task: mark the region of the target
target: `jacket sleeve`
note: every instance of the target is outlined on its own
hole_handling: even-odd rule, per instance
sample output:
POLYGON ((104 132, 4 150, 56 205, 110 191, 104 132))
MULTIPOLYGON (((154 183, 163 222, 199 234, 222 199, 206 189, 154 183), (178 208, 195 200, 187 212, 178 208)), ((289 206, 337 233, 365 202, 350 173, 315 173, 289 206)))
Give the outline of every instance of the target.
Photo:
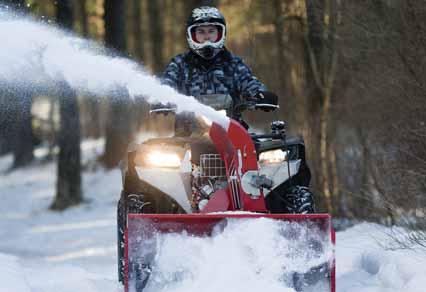
POLYGON ((267 90, 265 85, 256 78, 252 73, 249 67, 239 58, 237 58, 236 79, 238 89, 240 93, 243 98, 251 97, 255 96, 258 92, 267 90))
POLYGON ((180 67, 181 61, 179 57, 179 56, 175 57, 174 57, 168 65, 163 73, 161 80, 162 84, 164 84, 174 88, 177 90, 179 89, 180 79, 181 81, 182 76, 180 76, 180 67))

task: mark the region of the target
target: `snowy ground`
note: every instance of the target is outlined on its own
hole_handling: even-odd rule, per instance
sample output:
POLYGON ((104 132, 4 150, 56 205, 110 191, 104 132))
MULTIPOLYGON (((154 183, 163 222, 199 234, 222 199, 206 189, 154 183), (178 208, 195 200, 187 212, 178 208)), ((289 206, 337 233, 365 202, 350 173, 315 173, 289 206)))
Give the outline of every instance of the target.
MULTIPOLYGON (((121 291, 121 287, 116 283, 116 249, 115 208, 120 190, 120 175, 118 169, 107 172, 102 169, 87 171, 83 175, 86 204, 60 213, 46 211, 54 196, 56 168, 53 163, 42 164, 37 163, 28 168, 10 173, 6 172, 13 159, 9 156, 0 157, 0 292, 112 292, 121 291)), ((421 292, 426 290, 426 254, 413 251, 386 251, 377 243, 386 244, 389 240, 385 227, 364 223, 337 234, 336 256, 337 260, 337 292, 367 292, 378 291, 385 292, 416 291, 421 292)), ((85 165, 102 147, 100 142, 93 141, 83 143, 85 165)), ((228 282, 229 291, 239 291, 236 285, 228 282)), ((263 285, 263 291, 272 291, 271 287, 263 285)), ((256 231, 252 238, 257 238, 263 235, 256 231)), ((253 288, 245 291, 259 291, 253 284, 253 288)), ((226 273, 226 267, 220 267, 226 273)), ((199 288, 192 291, 203 291, 199 288)))

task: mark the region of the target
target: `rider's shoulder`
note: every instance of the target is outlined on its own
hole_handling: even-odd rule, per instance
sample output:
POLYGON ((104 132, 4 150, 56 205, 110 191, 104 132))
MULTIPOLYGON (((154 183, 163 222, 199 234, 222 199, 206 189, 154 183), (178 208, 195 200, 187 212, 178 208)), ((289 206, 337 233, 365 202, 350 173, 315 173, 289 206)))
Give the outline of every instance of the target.
POLYGON ((231 52, 227 50, 224 52, 225 60, 226 60, 231 63, 236 65, 240 64, 244 64, 244 62, 242 58, 240 56, 236 55, 231 52))
POLYGON ((187 60, 189 53, 190 52, 183 52, 185 53, 181 53, 174 56, 171 60, 171 62, 178 63, 176 64, 181 64, 187 61, 187 60))

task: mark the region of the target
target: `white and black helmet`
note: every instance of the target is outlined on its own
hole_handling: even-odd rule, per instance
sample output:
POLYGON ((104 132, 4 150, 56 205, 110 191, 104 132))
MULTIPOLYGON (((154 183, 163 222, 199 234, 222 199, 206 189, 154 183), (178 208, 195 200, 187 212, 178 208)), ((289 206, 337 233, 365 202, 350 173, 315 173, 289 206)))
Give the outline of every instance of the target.
POLYGON ((217 8, 213 7, 203 6, 204 7, 194 8, 187 22, 186 36, 188 43, 190 49, 205 59, 211 59, 219 53, 224 47, 226 36, 226 25, 225 18, 217 8), (195 27, 204 25, 215 25, 218 29, 218 38, 214 42, 210 41, 206 41, 202 43, 198 42, 195 36, 195 27))

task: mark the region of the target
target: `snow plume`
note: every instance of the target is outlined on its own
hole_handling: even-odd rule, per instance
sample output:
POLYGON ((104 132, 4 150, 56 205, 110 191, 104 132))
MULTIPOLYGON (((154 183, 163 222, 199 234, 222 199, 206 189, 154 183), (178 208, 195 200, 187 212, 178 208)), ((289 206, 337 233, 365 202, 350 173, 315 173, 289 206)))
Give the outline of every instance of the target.
POLYGON ((74 90, 98 96, 111 96, 120 89, 127 90, 131 99, 144 98, 150 103, 172 103, 177 105, 177 112, 188 111, 202 115, 226 128, 229 122, 227 118, 213 109, 200 103, 194 97, 188 97, 178 93, 174 89, 161 84, 159 80, 149 74, 138 64, 128 59, 117 56, 109 56, 105 49, 94 43, 74 36, 50 25, 38 22, 27 17, 13 15, 4 9, 0 7, 0 39, 4 40, 0 48, 0 80, 13 87, 27 88, 31 87, 46 90, 54 90, 56 86, 65 80, 74 90))
MULTIPOLYGON (((294 286, 294 274, 303 274, 330 261, 333 254, 333 245, 327 238, 327 231, 321 231, 318 226, 307 223, 288 222, 264 218, 255 219, 227 219, 226 226, 222 231, 223 225, 218 224, 211 237, 203 237, 189 236, 184 233, 156 234, 152 239, 142 240, 142 244, 136 249, 131 249, 129 258, 153 258, 152 267, 152 272, 146 287, 146 292, 159 291, 177 292, 198 291, 212 292, 217 291, 235 292, 239 291, 252 292, 264 291, 273 292, 295 292, 294 286)), ((330 291, 316 286, 316 291, 330 291)), ((136 232, 135 237, 142 233, 136 232)))

